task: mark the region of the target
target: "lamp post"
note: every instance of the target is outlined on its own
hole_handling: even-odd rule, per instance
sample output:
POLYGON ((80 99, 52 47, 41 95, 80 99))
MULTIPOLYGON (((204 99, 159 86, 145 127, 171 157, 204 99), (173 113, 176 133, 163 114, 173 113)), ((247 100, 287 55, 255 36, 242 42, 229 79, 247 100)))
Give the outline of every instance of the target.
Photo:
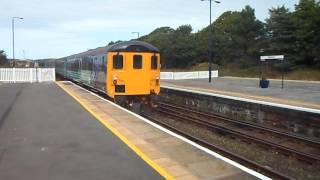
POLYGON ((20 17, 12 17, 12 39, 13 43, 12 41, 13 47, 13 66, 14 68, 16 63, 15 62, 15 44, 14 39, 15 41, 14 30, 14 20, 16 19, 20 19, 21 20, 24 18, 20 17))
POLYGON ((212 40, 212 26, 211 28, 212 20, 212 1, 216 3, 220 3, 220 1, 214 0, 200 0, 203 1, 209 1, 210 3, 210 18, 209 33, 209 39, 208 43, 209 53, 209 83, 211 83, 212 66, 213 56, 212 50, 213 46, 211 45, 213 45, 212 40))
POLYGON ((132 32, 132 34, 137 34, 139 40, 140 36, 140 32, 132 32))

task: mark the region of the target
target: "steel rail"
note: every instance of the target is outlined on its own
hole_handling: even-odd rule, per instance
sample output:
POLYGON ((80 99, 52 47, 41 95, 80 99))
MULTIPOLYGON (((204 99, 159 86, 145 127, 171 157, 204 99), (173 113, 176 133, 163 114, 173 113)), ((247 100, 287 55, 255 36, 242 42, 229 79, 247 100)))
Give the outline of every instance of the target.
POLYGON ((220 153, 237 162, 245 166, 253 169, 256 171, 275 179, 286 179, 290 180, 295 178, 293 178, 281 173, 267 167, 260 165, 255 162, 237 154, 233 153, 230 151, 216 145, 210 143, 178 129, 166 123, 159 121, 152 117, 148 115, 143 114, 144 117, 168 129, 173 131, 178 134, 181 135, 186 138, 197 143, 198 144, 216 152, 220 153))
POLYGON ((161 105, 168 106, 172 108, 179 109, 194 113, 199 115, 204 116, 211 118, 214 118, 219 120, 224 121, 231 123, 236 124, 243 126, 245 126, 263 131, 274 134, 284 136, 301 141, 305 143, 312 144, 312 145, 320 147, 320 141, 316 141, 316 140, 301 136, 290 133, 288 133, 277 130, 270 128, 257 125, 256 125, 252 123, 238 121, 218 115, 210 113, 206 113, 204 112, 198 111, 191 109, 187 109, 186 107, 173 105, 171 104, 161 102, 157 104, 161 105))
POLYGON ((265 147, 271 147, 281 152, 281 153, 289 156, 292 155, 298 159, 302 160, 309 163, 319 162, 320 161, 320 157, 310 154, 298 151, 294 149, 284 146, 259 138, 252 136, 250 136, 244 133, 226 128, 226 127, 215 124, 211 122, 206 121, 199 118, 196 118, 181 112, 175 111, 168 108, 164 109, 166 110, 155 109, 159 112, 163 113, 163 114, 172 116, 186 121, 194 123, 203 127, 213 129, 219 132, 224 132, 232 135, 236 138, 240 138, 247 141, 248 142, 253 142, 257 144, 263 145, 265 147))

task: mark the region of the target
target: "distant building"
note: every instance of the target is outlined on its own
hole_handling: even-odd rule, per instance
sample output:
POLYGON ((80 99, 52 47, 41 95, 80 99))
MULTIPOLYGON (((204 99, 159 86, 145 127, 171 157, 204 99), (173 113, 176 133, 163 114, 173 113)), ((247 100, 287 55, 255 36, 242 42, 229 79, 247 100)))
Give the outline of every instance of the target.
POLYGON ((15 67, 18 68, 34 68, 35 66, 35 62, 31 60, 16 60, 15 63, 15 67))

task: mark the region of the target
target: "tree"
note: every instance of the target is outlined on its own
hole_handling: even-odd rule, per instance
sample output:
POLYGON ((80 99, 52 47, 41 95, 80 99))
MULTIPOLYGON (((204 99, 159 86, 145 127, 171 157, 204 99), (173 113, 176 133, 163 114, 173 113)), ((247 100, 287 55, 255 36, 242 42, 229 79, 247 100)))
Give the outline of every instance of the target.
POLYGON ((3 66, 8 65, 8 60, 6 55, 4 51, 2 50, 0 50, 0 66, 3 66))
POLYGON ((320 69, 320 50, 319 52, 320 46, 320 5, 319 1, 311 0, 300 0, 299 4, 295 6, 295 11, 293 14, 292 18, 295 29, 295 35, 297 39, 297 54, 299 58, 297 62, 298 64, 317 65, 320 69))
MULTIPOLYGON (((224 13, 214 22, 213 27, 214 31, 213 38, 214 45, 213 49, 214 55, 214 60, 220 64, 235 63, 239 63, 245 66, 253 65, 257 63, 258 54, 260 49, 260 42, 264 36, 265 30, 263 23, 256 19, 254 11, 250 6, 246 6, 241 12, 233 11, 229 11, 224 13)), ((203 34, 202 39, 207 39, 208 27, 201 32, 203 34)))
POLYGON ((181 68, 183 68, 188 67, 192 65, 196 58, 195 47, 195 40, 193 35, 192 34, 192 29, 191 25, 183 25, 179 27, 171 34, 171 43, 170 47, 171 47, 173 53, 171 55, 172 67, 181 68))
POLYGON ((173 53, 171 47, 172 42, 170 37, 171 35, 174 31, 175 30, 169 27, 161 27, 156 29, 148 35, 140 37, 139 41, 140 40, 148 42, 158 47, 161 52, 161 67, 164 68, 172 67, 171 62, 171 54, 173 53))
POLYGON ((213 31, 213 63, 223 65, 232 63, 239 67, 249 67, 258 65, 260 52, 263 48, 265 53, 272 54, 284 54, 286 58, 292 66, 301 65, 307 65, 312 66, 317 65, 320 69, 320 4, 319 0, 301 0, 296 7, 294 12, 291 12, 284 6, 269 9, 269 16, 264 23, 256 19, 255 10, 248 5, 240 11, 229 11, 224 13, 211 25, 193 34, 191 25, 183 25, 175 29, 168 27, 162 27, 158 28, 149 34, 138 39, 148 42, 158 47, 161 52, 161 63, 163 68, 185 68, 197 63, 208 61, 208 38, 210 27, 213 31))
POLYGON ((169 27, 162 27, 155 30, 153 32, 146 36, 141 37, 140 40, 148 42, 154 45, 160 49, 162 58, 161 59, 161 63, 163 68, 182 68, 189 67, 195 61, 197 56, 195 52, 195 45, 196 47, 195 39, 193 34, 191 25, 181 25, 177 29, 173 29, 169 27))
POLYGON ((117 41, 113 42, 115 41, 110 41, 107 45, 107 46, 116 44, 124 41, 119 40, 117 41))
POLYGON ((261 41, 262 41, 265 34, 265 30, 264 26, 262 22, 256 19, 255 14, 255 10, 249 6, 246 6, 241 12, 241 20, 236 28, 237 28, 237 31, 235 31, 237 35, 238 41, 237 43, 241 45, 242 54, 242 58, 241 61, 246 65, 252 65, 257 63, 260 49, 261 47, 261 41))
POLYGON ((110 41, 107 45, 107 46, 115 44, 115 42, 114 41, 110 41))
POLYGON ((238 32, 237 27, 241 21, 241 16, 240 12, 233 12, 230 11, 223 13, 217 20, 214 24, 214 36, 213 41, 214 46, 213 49, 215 62, 217 62, 220 64, 225 64, 236 61, 236 59, 238 59, 242 57, 239 47, 242 45, 238 44, 241 40, 239 36, 237 30, 238 32))
POLYGON ((296 39, 294 35, 294 26, 291 18, 292 14, 289 10, 283 6, 279 7, 275 8, 269 9, 269 13, 270 17, 266 20, 267 24, 266 24, 268 32, 267 37, 265 52, 269 54, 284 54, 286 58, 286 59, 290 64, 294 64, 296 51, 295 50, 295 45, 296 39))

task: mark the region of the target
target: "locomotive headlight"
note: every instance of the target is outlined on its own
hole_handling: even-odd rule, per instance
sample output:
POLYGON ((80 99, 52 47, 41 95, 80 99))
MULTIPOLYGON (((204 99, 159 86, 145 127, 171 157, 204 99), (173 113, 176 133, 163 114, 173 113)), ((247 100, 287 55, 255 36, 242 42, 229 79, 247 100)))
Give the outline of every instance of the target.
POLYGON ((113 81, 113 84, 116 85, 117 85, 117 80, 119 79, 115 76, 112 77, 113 81))

